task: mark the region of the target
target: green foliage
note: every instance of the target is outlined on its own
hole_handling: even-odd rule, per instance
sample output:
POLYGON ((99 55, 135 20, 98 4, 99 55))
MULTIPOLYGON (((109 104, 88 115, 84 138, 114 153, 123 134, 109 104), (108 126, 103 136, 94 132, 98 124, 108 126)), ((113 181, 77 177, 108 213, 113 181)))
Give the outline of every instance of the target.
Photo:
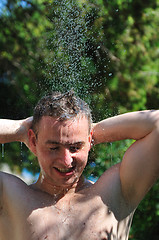
MULTIPOLYGON (((0 96, 1 100, 0 117, 16 119, 27 117, 32 114, 33 107, 41 95, 51 90, 59 90, 64 91, 70 88, 74 88, 78 95, 87 100, 91 107, 94 121, 98 121, 105 118, 129 111, 158 108, 159 96, 159 36, 157 31, 159 23, 159 0, 150 1, 124 0, 63 0, 59 1, 55 0, 7 0, 0 12, 0 96)), ((130 238, 134 240, 158 239, 159 235, 157 225, 159 221, 158 188, 157 183, 142 202, 136 213, 130 238)), ((132 141, 127 140, 120 142, 103 144, 94 147, 91 151, 87 168, 84 172, 86 176, 92 175, 98 177, 113 164, 121 161, 124 153, 132 141)), ((10 165, 12 169, 18 168, 20 172, 25 167, 34 173, 39 171, 37 160, 26 148, 19 143, 5 144, 5 153, 2 159, 10 165)))
POLYGON ((130 239, 137 240, 143 240, 148 239, 157 240, 159 235, 158 222, 159 224, 159 203, 158 205, 159 199, 158 189, 159 187, 159 183, 157 183, 149 192, 139 206, 136 211, 136 213, 134 217, 131 231, 130 238, 130 239))
POLYGON ((127 149, 133 142, 132 140, 124 140, 124 141, 109 143, 104 143, 93 147, 90 153, 88 164, 85 170, 85 174, 88 178, 90 174, 92 177, 97 178, 102 175, 104 171, 109 168, 113 165, 118 163, 122 161, 123 156, 127 149))

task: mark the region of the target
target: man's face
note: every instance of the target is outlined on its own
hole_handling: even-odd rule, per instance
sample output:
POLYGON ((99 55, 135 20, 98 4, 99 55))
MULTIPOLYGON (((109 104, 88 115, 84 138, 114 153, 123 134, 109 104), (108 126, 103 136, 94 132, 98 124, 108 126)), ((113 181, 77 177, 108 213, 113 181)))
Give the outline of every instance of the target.
POLYGON ((41 120, 38 127, 38 136, 36 140, 36 151, 35 153, 38 159, 42 174, 45 180, 46 180, 51 184, 56 186, 67 187, 71 186, 78 181, 86 165, 91 142, 91 135, 88 131, 88 121, 86 117, 77 117, 73 119, 64 121, 58 121, 55 117, 44 116, 41 120))

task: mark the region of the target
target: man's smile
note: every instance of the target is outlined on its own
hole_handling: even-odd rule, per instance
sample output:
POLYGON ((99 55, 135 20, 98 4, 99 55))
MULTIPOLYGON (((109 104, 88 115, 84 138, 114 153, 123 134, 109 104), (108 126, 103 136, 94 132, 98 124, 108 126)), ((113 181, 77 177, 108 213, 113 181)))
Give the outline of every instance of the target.
POLYGON ((62 173, 68 173, 72 172, 75 168, 76 167, 64 168, 58 168, 54 167, 56 170, 62 173))

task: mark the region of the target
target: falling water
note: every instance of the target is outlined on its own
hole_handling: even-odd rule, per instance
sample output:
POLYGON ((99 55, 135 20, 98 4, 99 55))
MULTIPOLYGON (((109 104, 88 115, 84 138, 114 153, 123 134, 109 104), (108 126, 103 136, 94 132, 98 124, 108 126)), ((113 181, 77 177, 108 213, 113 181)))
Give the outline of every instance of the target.
POLYGON ((2 158, 4 158, 4 144, 2 144, 2 158))
MULTIPOLYGON (((55 0, 53 6, 51 6, 52 14, 52 18, 50 19, 53 25, 53 28, 51 32, 48 32, 47 41, 46 45, 50 50, 50 54, 47 60, 48 68, 47 72, 49 72, 49 79, 46 79, 46 85, 51 84, 52 90, 65 91, 69 89, 73 88, 80 97, 85 98, 90 92, 91 86, 95 86, 96 82, 91 82, 91 75, 90 70, 91 60, 86 55, 86 43, 87 39, 86 35, 88 30, 89 18, 86 19, 85 8, 78 5, 78 1, 62 0, 61 1, 55 0)), ((100 82, 98 79, 98 83, 100 86, 100 82)))
POLYGON ((23 142, 20 142, 20 154, 21 158, 20 161, 23 162, 23 142))

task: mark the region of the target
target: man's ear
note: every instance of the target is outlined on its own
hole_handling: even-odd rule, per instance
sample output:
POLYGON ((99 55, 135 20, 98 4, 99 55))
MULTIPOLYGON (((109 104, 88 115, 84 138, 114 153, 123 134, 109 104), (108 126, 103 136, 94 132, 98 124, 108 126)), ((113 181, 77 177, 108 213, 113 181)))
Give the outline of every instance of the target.
POLYGON ((37 138, 33 130, 31 129, 29 129, 28 132, 29 144, 29 148, 34 155, 37 156, 36 153, 36 146, 37 138))

